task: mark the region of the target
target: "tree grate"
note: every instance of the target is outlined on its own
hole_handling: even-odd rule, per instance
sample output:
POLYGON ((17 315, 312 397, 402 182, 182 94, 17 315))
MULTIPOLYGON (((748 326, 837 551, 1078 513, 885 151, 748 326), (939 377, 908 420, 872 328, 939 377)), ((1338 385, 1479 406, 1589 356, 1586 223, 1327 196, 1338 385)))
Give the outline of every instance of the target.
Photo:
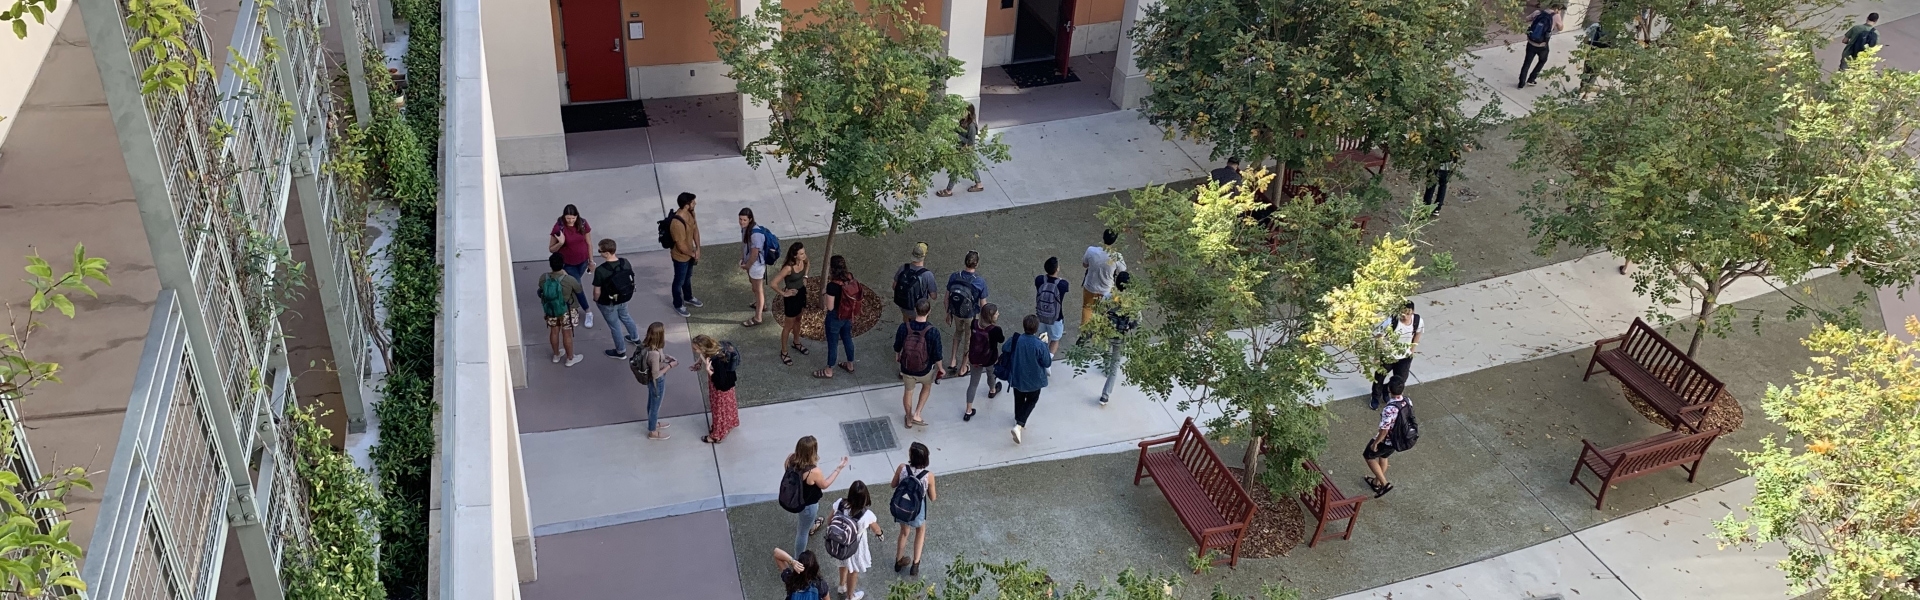
POLYGON ((891 421, 889 417, 880 417, 871 419, 843 422, 840 426, 850 448, 850 455, 856 456, 898 449, 898 444, 891 428, 891 421))

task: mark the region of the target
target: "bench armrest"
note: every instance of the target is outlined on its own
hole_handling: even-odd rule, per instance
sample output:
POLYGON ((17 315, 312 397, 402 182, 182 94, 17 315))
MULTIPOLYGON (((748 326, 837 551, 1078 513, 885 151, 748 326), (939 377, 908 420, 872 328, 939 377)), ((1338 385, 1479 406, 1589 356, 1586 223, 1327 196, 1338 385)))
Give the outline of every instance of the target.
POLYGON ((1148 439, 1138 442, 1138 446, 1143 450, 1147 449, 1153 446, 1172 443, 1176 442, 1180 437, 1180 433, 1178 432, 1171 435, 1159 438, 1148 439))
POLYGON ((1597 447, 1589 441, 1583 438, 1582 441, 1583 445, 1583 449, 1579 460, 1580 464, 1585 464, 1585 456, 1592 453, 1599 462, 1613 467, 1616 463, 1607 461, 1601 448, 1597 447))
POLYGON ((1623 342, 1626 336, 1624 334, 1601 339, 1594 342, 1595 349, 1598 350, 1607 344, 1614 343, 1618 343, 1623 342))

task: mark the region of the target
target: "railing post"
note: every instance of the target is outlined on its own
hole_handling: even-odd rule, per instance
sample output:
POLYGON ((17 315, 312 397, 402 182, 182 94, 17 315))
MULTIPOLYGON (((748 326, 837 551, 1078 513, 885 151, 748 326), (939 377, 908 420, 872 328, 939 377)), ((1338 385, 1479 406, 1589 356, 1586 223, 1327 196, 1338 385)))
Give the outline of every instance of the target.
MULTIPOLYGON (((360 128, 371 125, 371 112, 364 44, 379 44, 378 38, 363 41, 359 21, 354 12, 354 0, 325 0, 332 10, 335 29, 340 36, 345 50, 345 60, 356 123, 360 128)), ((380 7, 377 0, 371 0, 376 10, 380 7)))

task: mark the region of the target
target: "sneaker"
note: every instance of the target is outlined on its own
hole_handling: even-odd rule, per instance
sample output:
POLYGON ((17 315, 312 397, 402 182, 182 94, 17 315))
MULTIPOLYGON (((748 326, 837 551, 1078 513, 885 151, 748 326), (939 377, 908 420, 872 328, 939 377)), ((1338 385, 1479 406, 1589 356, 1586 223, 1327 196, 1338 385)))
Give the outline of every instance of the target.
POLYGON ((685 300, 685 304, 695 307, 703 307, 703 302, 696 298, 690 298, 685 300))
POLYGON ((685 307, 676 307, 674 310, 679 316, 684 317, 689 317, 690 315, 689 311, 687 311, 685 307))
POLYGON ((588 328, 593 328, 593 312, 585 312, 583 322, 583 327, 588 328))
POLYGON ((564 366, 569 367, 573 366, 584 360, 584 355, 575 354, 564 363, 564 366))
POLYGON ((560 363, 562 359, 561 355, 555 354, 550 357, 552 363, 556 364, 560 363))
POLYGON ((1109 397, 1104 395, 1099 398, 1099 403, 1102 408, 1106 407, 1109 403, 1109 397))
POLYGON ((638 338, 632 337, 625 337, 625 339, 629 344, 637 346, 642 342, 638 338))
POLYGON ((1523 89, 1528 86, 1526 82, 1521 82, 1517 84, 1517 89, 1523 89))
POLYGON ((625 352, 610 349, 603 351, 605 355, 611 358, 624 360, 628 357, 625 352))
POLYGON ((862 600, 864 597, 864 591, 856 591, 848 600, 862 600))
POLYGON ((1023 426, 1017 425, 1011 430, 1011 434, 1016 444, 1022 443, 1023 426))

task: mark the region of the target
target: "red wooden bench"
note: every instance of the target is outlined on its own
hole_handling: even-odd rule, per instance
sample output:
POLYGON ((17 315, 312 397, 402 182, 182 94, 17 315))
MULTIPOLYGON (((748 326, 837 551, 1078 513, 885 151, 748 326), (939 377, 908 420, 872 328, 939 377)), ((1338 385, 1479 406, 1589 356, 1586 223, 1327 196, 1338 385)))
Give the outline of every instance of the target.
POLYGON ((1673 428, 1697 431, 1725 386, 1643 321, 1636 317, 1625 334, 1597 341, 1583 381, 1595 373, 1595 364, 1613 375, 1626 387, 1637 393, 1666 418, 1673 428))
POLYGON ((1238 551, 1252 521, 1256 507, 1253 499, 1212 450, 1190 416, 1177 433, 1171 436, 1139 442, 1141 452, 1136 468, 1135 486, 1146 476, 1154 479, 1185 527, 1199 546, 1198 553, 1203 556, 1216 549, 1228 550, 1230 566, 1236 566, 1238 551), (1154 446, 1171 445, 1170 450, 1150 451, 1154 446))
POLYGON ((1363 170, 1377 178, 1382 176, 1388 161, 1388 154, 1385 149, 1362 140, 1337 139, 1336 144, 1335 159, 1339 161, 1353 162, 1358 164, 1363 170))
POLYGON ((1688 482, 1694 482, 1699 467, 1711 444, 1722 433, 1717 429, 1709 429, 1696 433, 1670 431, 1645 439, 1614 447, 1601 449, 1583 438, 1584 447, 1569 482, 1581 487, 1596 500, 1595 509, 1601 509, 1607 492, 1614 484, 1674 466, 1680 466, 1688 472, 1688 482), (1598 492, 1579 478, 1583 468, 1593 473, 1600 480, 1598 492))
POLYGON ((1308 540, 1310 549, 1323 539, 1322 532, 1328 522, 1345 519, 1347 523, 1344 533, 1329 532, 1325 537, 1337 535, 1343 540, 1350 540, 1362 503, 1371 497, 1366 495, 1347 497, 1337 487, 1332 480, 1313 460, 1309 459, 1302 464, 1306 469, 1320 475, 1321 481, 1313 488, 1299 494, 1299 500, 1319 523, 1308 540))

